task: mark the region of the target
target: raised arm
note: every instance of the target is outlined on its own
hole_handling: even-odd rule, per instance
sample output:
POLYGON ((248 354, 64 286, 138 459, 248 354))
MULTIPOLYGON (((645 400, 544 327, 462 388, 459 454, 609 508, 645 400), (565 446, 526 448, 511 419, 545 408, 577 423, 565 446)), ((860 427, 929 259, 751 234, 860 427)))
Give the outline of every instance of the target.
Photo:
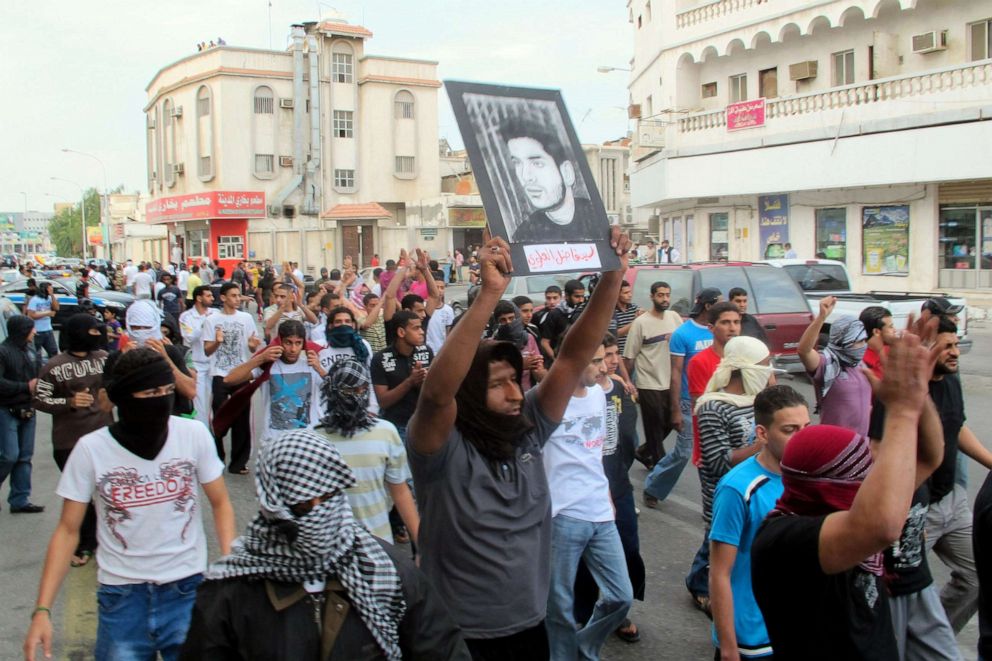
MULTIPOLYGON (((399 302, 397 297, 397 293, 400 285, 405 278, 407 272, 406 267, 401 265, 397 269, 386 290, 383 294, 383 315, 384 321, 389 321, 399 308, 399 302)), ((401 259, 405 258, 406 250, 401 251, 401 259)))
POLYGON ((433 362, 421 389, 416 410, 409 424, 409 438, 415 451, 424 454, 434 454, 442 448, 454 423, 457 411, 455 396, 472 363, 483 332, 496 306, 509 283, 512 266, 509 245, 499 237, 489 240, 480 252, 482 261, 481 270, 483 282, 481 291, 451 331, 433 362))
POLYGON ((537 401, 545 416, 552 421, 560 421, 580 377, 600 344, 612 318, 622 279, 628 265, 630 240, 618 227, 612 227, 611 246, 619 257, 621 264, 618 270, 604 273, 585 308, 563 338, 559 353, 546 377, 537 387, 537 401))
POLYGON ((439 306, 439 292, 432 272, 429 265, 428 254, 417 247, 416 251, 417 259, 417 270, 423 274, 428 292, 428 296, 425 302, 426 314, 430 317, 439 306))
POLYGON ((816 350, 816 346, 820 332, 827 318, 835 306, 837 301, 836 297, 828 296, 820 300, 818 314, 804 332, 800 339, 797 350, 798 355, 806 370, 811 373, 816 371, 820 364, 821 356, 816 350))
POLYGON ((819 560, 824 573, 835 574, 850 569, 898 539, 902 532, 916 486, 917 475, 918 425, 928 396, 929 368, 929 353, 916 335, 907 334, 891 348, 885 364, 885 374, 878 388, 878 397, 886 407, 885 429, 872 468, 858 490, 849 511, 834 512, 825 518, 819 534, 819 560))

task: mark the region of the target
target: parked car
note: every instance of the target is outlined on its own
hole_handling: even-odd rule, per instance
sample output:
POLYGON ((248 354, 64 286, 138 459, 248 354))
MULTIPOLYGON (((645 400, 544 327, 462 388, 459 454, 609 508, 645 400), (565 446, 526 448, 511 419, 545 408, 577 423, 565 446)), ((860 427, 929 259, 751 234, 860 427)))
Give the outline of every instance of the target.
POLYGON ((804 292, 813 313, 818 313, 820 300, 827 296, 836 296, 838 301, 825 327, 829 328, 831 321, 841 315, 858 316, 866 307, 880 305, 892 312, 894 326, 898 329, 905 328, 910 314, 918 316, 925 301, 930 298, 939 296, 947 298, 953 305, 961 307, 957 315, 959 343, 962 354, 971 350, 972 342, 967 335, 967 304, 964 298, 950 296, 944 293, 925 293, 875 290, 864 293, 855 293, 851 291, 849 272, 844 262, 822 259, 777 259, 764 262, 788 273, 804 292))
POLYGON ((560 273, 556 274, 542 274, 512 277, 510 283, 501 298, 511 300, 518 296, 527 296, 532 299, 536 309, 543 307, 545 290, 550 286, 555 285, 564 290, 566 281, 579 278, 579 273, 560 273))
MULTIPOLYGON (((687 318, 696 296, 702 289, 712 287, 719 289, 726 298, 731 288, 740 287, 748 291, 749 305, 748 312, 755 316, 767 334, 775 367, 794 373, 800 373, 804 371, 797 354, 799 340, 813 318, 803 292, 787 273, 766 264, 750 262, 701 262, 682 265, 674 264, 631 265, 626 272, 625 279, 632 284, 633 302, 645 309, 651 309, 650 290, 652 283, 659 281, 667 282, 672 289, 670 309, 687 318)), ((586 274, 581 278, 587 282, 596 275, 586 274)))
MULTIPOLYGON (((81 311, 75 293, 75 284, 71 280, 63 279, 58 280, 41 279, 37 280, 39 286, 45 283, 50 283, 60 305, 60 309, 53 318, 53 325, 54 329, 60 329, 65 320, 71 316, 81 311)), ((130 295, 117 292, 95 292, 91 284, 90 299, 96 308, 101 311, 105 308, 109 307, 117 310, 118 319, 123 319, 127 307, 134 299, 130 295), (131 298, 125 303, 121 296, 131 298), (111 300, 110 295, 116 300, 111 300)), ((25 308, 27 287, 26 280, 21 280, 14 282, 0 285, 0 295, 8 299, 21 310, 25 308)))

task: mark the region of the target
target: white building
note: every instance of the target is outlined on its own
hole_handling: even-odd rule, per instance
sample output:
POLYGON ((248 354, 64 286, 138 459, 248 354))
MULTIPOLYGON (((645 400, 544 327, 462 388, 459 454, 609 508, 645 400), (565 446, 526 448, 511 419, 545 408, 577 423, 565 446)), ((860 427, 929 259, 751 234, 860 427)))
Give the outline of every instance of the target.
POLYGON ((150 224, 144 221, 144 213, 147 197, 136 194, 110 194, 109 199, 109 240, 110 258, 120 263, 128 259, 136 261, 158 261, 163 264, 170 260, 170 252, 166 226, 162 224, 150 224))
POLYGON ((630 186, 629 173, 631 162, 631 138, 622 138, 598 144, 583 144, 583 150, 595 183, 601 195, 608 218, 611 225, 620 225, 631 234, 635 241, 641 238, 642 228, 635 228, 635 217, 630 201, 630 186))
POLYGON ((368 265, 374 254, 392 255, 416 242, 416 230, 407 223, 407 207, 440 195, 437 129, 437 89, 436 62, 366 54, 364 41, 373 35, 368 29, 336 20, 293 26, 291 48, 281 51, 219 46, 195 53, 158 71, 147 88, 148 222, 167 224, 170 240, 183 246, 185 259, 216 258, 229 270, 240 259, 293 260, 310 270, 340 264, 348 254, 360 265, 368 265))
POLYGON ((845 259, 859 290, 973 290, 992 287, 992 18, 990 3, 960 0, 628 0, 635 36, 630 89, 632 116, 637 117, 631 190, 633 206, 652 211, 652 232, 673 241, 687 259, 754 259, 781 254, 787 241, 801 258, 819 255, 845 259))

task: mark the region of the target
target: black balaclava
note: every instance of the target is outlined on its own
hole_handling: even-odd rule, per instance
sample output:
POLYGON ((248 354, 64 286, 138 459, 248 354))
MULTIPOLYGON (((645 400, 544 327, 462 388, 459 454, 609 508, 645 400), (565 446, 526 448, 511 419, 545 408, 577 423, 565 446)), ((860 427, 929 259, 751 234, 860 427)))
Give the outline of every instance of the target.
MULTIPOLYGON (((143 459, 152 460, 159 454, 168 437, 168 425, 175 397, 174 393, 164 396, 145 398, 134 398, 133 393, 175 383, 172 368, 166 360, 160 356, 121 375, 121 362, 127 363, 123 356, 115 365, 107 389, 108 398, 117 406, 118 420, 108 429, 122 447, 143 459)), ((138 348, 131 351, 152 352, 154 350, 138 348)))
POLYGON ((89 352, 104 348, 107 343, 106 326, 99 320, 89 314, 81 313, 70 317, 63 326, 62 333, 65 338, 65 347, 68 352, 89 352), (94 327, 100 330, 100 335, 93 335, 88 332, 94 327))
POLYGON ((180 346, 184 345, 180 327, 175 317, 170 313, 165 313, 160 323, 160 327, 167 327, 170 332, 168 338, 172 345, 180 346))
POLYGON ((533 424, 524 414, 510 415, 493 412, 486 405, 490 363, 496 361, 506 361, 515 368, 517 384, 520 383, 523 366, 521 352, 510 343, 485 340, 480 344, 467 374, 456 394, 457 410, 456 427, 481 455, 493 462, 504 461, 512 457, 525 434, 533 428, 533 424))
POLYGON ((24 315, 14 315, 7 320, 7 333, 9 337, 4 341, 22 349, 27 343, 27 339, 34 327, 34 321, 24 315))

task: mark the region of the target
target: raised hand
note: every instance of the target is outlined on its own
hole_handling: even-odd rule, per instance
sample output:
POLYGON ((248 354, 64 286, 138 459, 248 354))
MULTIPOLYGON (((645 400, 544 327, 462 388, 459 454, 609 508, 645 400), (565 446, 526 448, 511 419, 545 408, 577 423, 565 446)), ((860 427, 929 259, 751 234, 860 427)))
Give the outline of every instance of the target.
POLYGON ((427 252, 420 249, 421 248, 416 248, 416 269, 426 274, 429 269, 429 256, 427 252))
POLYGON ((250 351, 254 352, 262 342, 260 338, 254 334, 250 338, 249 336, 247 343, 250 351))
POLYGON ((620 259, 621 266, 620 270, 624 271, 629 267, 630 254, 632 243, 627 234, 621 231, 620 227, 616 226, 611 226, 611 233, 610 242, 620 259))
POLYGON ((491 292, 501 296, 508 286, 513 268, 509 245, 501 238, 497 237, 489 239, 479 252, 480 266, 479 273, 482 280, 482 287, 484 291, 491 292))
POLYGON ((825 319, 829 317, 836 305, 838 299, 834 296, 826 296, 819 301, 819 315, 821 319, 825 319))

